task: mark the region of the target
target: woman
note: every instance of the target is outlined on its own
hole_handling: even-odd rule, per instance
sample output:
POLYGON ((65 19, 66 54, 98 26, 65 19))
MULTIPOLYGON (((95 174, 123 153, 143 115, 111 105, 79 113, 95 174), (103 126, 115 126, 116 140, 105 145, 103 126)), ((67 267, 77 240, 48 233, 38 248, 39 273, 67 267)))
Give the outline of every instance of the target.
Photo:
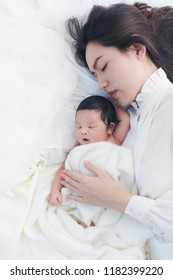
POLYGON ((169 81, 173 79, 173 69, 170 49, 173 45, 170 44, 173 36, 166 36, 166 41, 162 44, 165 32, 172 32, 173 17, 171 8, 154 10, 147 10, 147 6, 122 4, 116 4, 109 7, 94 6, 89 15, 86 22, 82 24, 76 19, 70 19, 68 23, 70 33, 74 40, 75 54, 78 62, 89 69, 97 78, 99 88, 104 90, 122 106, 127 106, 130 116, 131 128, 123 144, 133 149, 136 181, 139 191, 139 196, 130 194, 119 188, 107 173, 97 168, 89 162, 85 162, 85 166, 95 175, 91 177, 76 173, 69 170, 64 170, 62 184, 79 195, 69 197, 79 202, 97 205, 117 210, 145 223, 152 228, 155 237, 150 241, 151 259, 173 259, 173 159, 173 125, 173 100, 173 84, 169 81), (165 29, 160 32, 159 27, 159 21, 164 22, 165 29), (154 17, 156 13, 160 13, 160 17, 154 17))

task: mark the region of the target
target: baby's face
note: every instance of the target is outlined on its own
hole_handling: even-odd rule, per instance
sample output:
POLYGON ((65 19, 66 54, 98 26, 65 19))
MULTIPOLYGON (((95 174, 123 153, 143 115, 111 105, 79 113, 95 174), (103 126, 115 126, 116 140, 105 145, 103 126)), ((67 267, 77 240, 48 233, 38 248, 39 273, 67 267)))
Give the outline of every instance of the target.
POLYGON ((75 133, 77 141, 82 145, 85 144, 93 143, 102 141, 106 141, 109 135, 105 124, 101 119, 101 117, 100 112, 93 110, 81 110, 76 113, 75 127, 75 133))

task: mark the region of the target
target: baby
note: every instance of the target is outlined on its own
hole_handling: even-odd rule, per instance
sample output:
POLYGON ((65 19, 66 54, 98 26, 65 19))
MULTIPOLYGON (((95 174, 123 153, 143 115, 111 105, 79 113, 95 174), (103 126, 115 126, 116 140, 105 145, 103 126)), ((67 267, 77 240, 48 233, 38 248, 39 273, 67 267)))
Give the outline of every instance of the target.
MULTIPOLYGON (((61 182, 62 180, 60 174, 63 168, 63 166, 57 173, 51 192, 49 199, 50 204, 57 207, 52 209, 57 217, 57 224, 59 235, 62 231, 63 238, 67 237, 63 249, 69 251, 69 247, 73 242, 73 248, 79 242, 83 255, 85 251, 95 259, 95 254, 100 258, 123 259, 121 258, 134 259, 145 259, 145 252, 144 248, 146 240, 151 237, 152 233, 150 229, 142 223, 132 218, 113 209, 87 204, 71 199, 71 197, 77 194, 66 188, 62 188, 61 182)), ((72 149, 65 162, 65 168, 73 170, 89 176, 96 176, 84 166, 85 159, 91 162, 96 166, 103 169, 115 180, 117 185, 129 193, 138 194, 137 188, 135 183, 133 159, 132 151, 128 147, 121 146, 126 136, 130 126, 128 113, 120 108, 116 107, 106 98, 99 96, 92 96, 83 100, 77 109, 75 120, 75 134, 79 145, 72 149)), ((75 252, 73 251, 71 257, 74 257, 75 252)))
MULTIPOLYGON (((121 146, 128 132, 130 125, 129 117, 128 113, 124 110, 117 106, 115 108, 111 101, 105 97, 99 96, 90 96, 83 100, 79 105, 76 111, 75 124, 75 134, 78 145, 83 145, 105 141, 108 141, 121 146)), ((55 178, 51 191, 49 198, 49 202, 53 207, 62 202, 62 198, 60 190, 62 189, 61 183, 61 179, 60 175, 65 166, 62 166, 58 171, 55 178)))

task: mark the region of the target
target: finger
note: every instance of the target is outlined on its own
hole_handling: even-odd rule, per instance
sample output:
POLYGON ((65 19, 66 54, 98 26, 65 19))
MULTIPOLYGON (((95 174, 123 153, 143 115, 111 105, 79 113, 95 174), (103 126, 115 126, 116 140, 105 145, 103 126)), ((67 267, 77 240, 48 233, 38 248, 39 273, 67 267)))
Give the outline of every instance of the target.
POLYGON ((67 197, 68 199, 80 202, 84 202, 83 197, 78 195, 67 195, 67 197))
POLYGON ((62 179, 63 177, 63 181, 61 181, 61 184, 65 185, 63 186, 66 187, 66 183, 67 183, 73 187, 78 189, 80 185, 79 186, 80 182, 76 180, 73 178, 72 178, 69 176, 65 174, 63 174, 62 179))
POLYGON ((58 192, 57 195, 57 199, 60 204, 62 203, 62 196, 60 192, 58 192))
POLYGON ((59 201, 55 198, 57 197, 50 197, 48 201, 50 205, 50 206, 54 207, 58 205, 59 203, 59 201))
POLYGON ((64 186, 64 187, 71 190, 71 191, 78 192, 79 194, 80 190, 73 184, 71 184, 71 183, 64 180, 60 182, 62 182, 64 186))
POLYGON ((93 164, 90 162, 86 160, 84 162, 85 167, 89 170, 94 174, 97 176, 99 176, 103 173, 101 169, 97 167, 93 164))
POLYGON ((81 182, 83 175, 81 174, 68 169, 64 169, 62 175, 61 173, 61 177, 66 179, 68 177, 64 177, 67 176, 73 180, 77 182, 81 182))

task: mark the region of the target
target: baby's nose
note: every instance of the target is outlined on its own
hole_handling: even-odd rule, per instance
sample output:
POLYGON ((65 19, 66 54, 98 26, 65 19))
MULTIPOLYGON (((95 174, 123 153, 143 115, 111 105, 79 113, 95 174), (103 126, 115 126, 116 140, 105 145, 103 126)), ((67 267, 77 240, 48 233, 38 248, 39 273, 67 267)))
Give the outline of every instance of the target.
POLYGON ((83 134, 87 134, 88 133, 86 128, 82 128, 81 133, 83 134))

